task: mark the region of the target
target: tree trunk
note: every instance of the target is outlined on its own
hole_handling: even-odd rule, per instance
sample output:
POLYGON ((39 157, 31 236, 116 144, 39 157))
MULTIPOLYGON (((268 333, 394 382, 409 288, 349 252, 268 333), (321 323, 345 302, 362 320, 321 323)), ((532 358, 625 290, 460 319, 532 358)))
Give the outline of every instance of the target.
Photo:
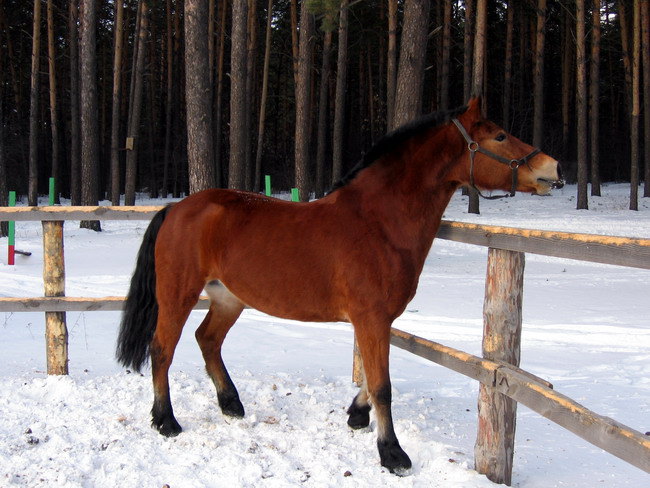
POLYGON ((167 198, 169 189, 169 171, 172 154, 172 122, 174 85, 173 68, 174 63, 173 52, 172 5, 171 0, 166 0, 166 87, 165 110, 165 135, 163 161, 162 198, 167 198))
POLYGON ((452 0, 444 0, 443 27, 442 52, 442 61, 440 87, 440 110, 447 110, 449 107, 449 88, 450 82, 449 78, 450 68, 451 27, 452 9, 452 0))
POLYGON ((512 93, 512 59, 513 41, 514 19, 514 4, 512 0, 508 2, 507 9, 506 43, 505 52, 504 79, 502 110, 502 124, 506 131, 510 131, 510 116, 512 93))
POLYGON ((111 156, 111 197, 112 205, 116 206, 120 204, 120 158, 121 146, 119 137, 120 127, 121 87, 122 60, 123 52, 123 40, 124 36, 123 31, 123 0, 115 0, 114 49, 113 77, 112 100, 112 114, 111 137, 111 145, 110 150, 111 156))
MULTIPOLYGON (((473 63, 472 86, 471 97, 481 96, 485 105, 484 90, 486 35, 487 7, 487 0, 477 0, 476 7, 476 26, 474 42, 473 63)), ((480 212, 479 196, 478 191, 471 186, 468 190, 468 213, 479 214, 480 212)))
POLYGON ((330 58, 332 46, 332 31, 328 30, 324 34, 322 60, 319 100, 318 128, 317 143, 316 169, 315 197, 320 199, 324 194, 324 180, 327 138, 327 124, 329 109, 328 104, 328 100, 330 69, 330 58))
MULTIPOLYGON (((248 0, 247 64, 246 87, 246 91, 247 109, 245 113, 246 119, 245 124, 247 135, 251 132, 254 113, 253 107, 254 103, 256 55, 257 43, 257 4, 256 0, 248 0)), ((245 157, 245 185, 244 187, 247 191, 252 189, 254 174, 254 169, 252 161, 252 145, 248 141, 245 146, 246 150, 245 157)))
POLYGON ((633 5, 633 40, 632 63, 632 107, 630 123, 631 167, 630 168, 630 210, 638 210, 639 165, 640 156, 639 137, 640 105, 640 65, 641 21, 640 0, 634 0, 633 5))
POLYGON ((398 0, 388 0, 388 42, 387 65, 387 128, 393 127, 393 121, 395 105, 395 96, 397 76, 397 36, 398 16, 397 12, 398 0))
POLYGON ((544 61, 545 39, 546 9, 546 0, 538 0, 537 11, 537 21, 535 51, 534 85, 533 104, 534 102, 533 142, 533 146, 538 147, 542 147, 543 143, 544 111, 544 61))
MULTIPOLYGON (((208 65, 207 12, 207 0, 185 0, 185 76, 187 131, 188 170, 189 176, 189 194, 215 187, 214 166, 214 157, 212 139, 212 120, 208 65)), ((245 15, 241 22, 246 22, 245 15)), ((243 46, 245 50, 245 37, 243 46)))
POLYGON ((273 7, 273 0, 268 0, 266 29, 265 40, 265 50, 263 71, 262 88, 258 126, 258 131, 253 191, 259 191, 261 187, 261 166, 264 143, 264 138, 267 100, 268 92, 268 84, 270 60, 273 7))
POLYGON ((397 80, 396 85, 394 118, 393 116, 391 129, 394 129, 410 121, 421 114, 422 104, 422 93, 428 31, 428 23, 430 7, 430 0, 406 0, 405 5, 404 18, 397 80))
POLYGON ((132 92, 130 101, 127 134, 127 145, 125 185, 125 205, 135 205, 135 200, 137 173, 140 126, 142 108, 145 59, 149 9, 146 0, 139 0, 139 15, 140 21, 137 25, 136 33, 137 41, 134 50, 134 70, 132 74, 132 92))
POLYGON ((348 53, 348 10, 349 0, 341 0, 338 36, 337 75, 336 81, 335 110, 333 132, 333 153, 332 176, 332 184, 337 182, 342 178, 343 139, 346 97, 348 53))
POLYGON ((625 77, 625 89, 624 89, 626 104, 628 109, 627 112, 631 114, 632 108, 632 101, 631 97, 632 85, 632 58, 631 54, 632 50, 630 46, 630 28, 628 20, 627 2, 623 0, 619 0, 617 3, 618 9, 618 17, 620 25, 620 32, 622 53, 625 77))
POLYGON ((585 24, 585 17, 584 0, 576 0, 576 86, 577 124, 578 185, 577 190, 577 209, 588 209, 587 185, 588 181, 587 174, 587 104, 586 69, 585 24))
POLYGON ((78 5, 77 0, 70 0, 69 5, 69 47, 70 69, 70 169, 70 192, 71 204, 76 206, 81 205, 81 189, 80 180, 81 176, 80 161, 81 140, 80 117, 80 103, 79 56, 78 33, 78 5))
POLYGON ((299 43, 298 32, 298 0, 290 0, 290 15, 291 27, 292 53, 293 67, 294 83, 297 84, 298 68, 299 43))
POLYGON ((591 178, 591 196, 601 196, 599 168, 599 109, 600 57, 601 19, 600 0, 594 0, 592 8, 592 36, 591 53, 590 76, 590 101, 589 105, 590 127, 591 170, 590 174, 591 178))
MULTIPOLYGON (((83 183, 81 193, 82 205, 98 205, 99 151, 99 122, 98 118, 96 38, 97 8, 96 0, 81 0, 80 7, 81 95, 81 179, 83 183)), ((101 230, 100 221, 81 221, 80 227, 97 231, 101 230)))
POLYGON ((50 111, 51 131, 52 145, 51 168, 51 175, 54 179, 55 184, 54 197, 54 202, 59 204, 59 193, 56 189, 60 188, 59 145, 59 131, 58 116, 56 70, 56 55, 54 35, 54 24, 53 1, 48 0, 47 5, 48 46, 48 64, 50 93, 50 111))
MULTIPOLYGON (((4 130, 5 125, 3 104, 0 102, 0 206, 8 206, 8 193, 6 164, 4 130)), ((0 237, 4 237, 8 236, 8 222, 0 222, 0 237)), ((2 68, 2 61, 0 55, 0 100, 2 100, 3 92, 3 85, 4 79, 2 68)))
POLYGON ((28 202, 30 206, 34 206, 38 205, 38 177, 39 167, 38 163, 39 121, 39 100, 40 56, 41 22, 41 0, 34 0, 31 69, 30 99, 29 134, 29 170, 28 193, 28 202))
POLYGON ((644 127, 644 144, 645 152, 644 175, 644 197, 650 197, 650 0, 641 0, 641 19, 642 27, 641 32, 642 36, 641 49, 642 54, 643 76, 644 127))
POLYGON ((213 124, 214 128, 215 154, 215 173, 216 185, 220 187, 224 184, 222 156, 222 143, 223 139, 222 130, 222 106, 223 80, 224 70, 223 70, 225 50, 225 43, 226 21, 228 8, 227 4, 227 0, 221 0, 221 7, 220 26, 217 65, 217 83, 214 104, 215 105, 213 124))
POLYGON ((574 84, 576 77, 574 72, 575 68, 575 43, 572 29, 571 14, 568 10, 564 10, 562 17, 562 24, 563 28, 562 37, 562 42, 564 47, 562 56, 562 130, 563 156, 565 159, 569 157, 568 149, 570 142, 572 109, 573 105, 574 88, 574 84))
POLYGON ((230 114, 230 149, 229 188, 243 189, 244 185, 245 172, 247 135, 245 126, 247 105, 246 104, 246 80, 247 64, 246 60, 247 16, 247 0, 233 0, 232 15, 231 79, 230 114))
POLYGON ((309 201, 309 169, 308 165, 309 159, 310 135, 310 83, 312 44, 311 39, 313 32, 313 17, 308 11, 305 0, 303 0, 301 7, 297 81, 296 88, 296 117, 295 140, 295 185, 298 189, 300 201, 309 201))
POLYGON ((465 0, 464 44, 463 77, 463 98, 466 103, 471 96, 472 88, 472 58, 474 47, 474 7, 476 0, 465 0))

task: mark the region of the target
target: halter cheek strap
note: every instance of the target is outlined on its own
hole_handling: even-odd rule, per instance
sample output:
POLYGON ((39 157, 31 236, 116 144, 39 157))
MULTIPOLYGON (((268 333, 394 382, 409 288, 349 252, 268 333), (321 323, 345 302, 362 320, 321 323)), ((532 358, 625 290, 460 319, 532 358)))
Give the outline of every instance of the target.
POLYGON ((490 200, 514 196, 516 192, 518 171, 519 167, 525 164, 528 165, 530 160, 542 150, 536 148, 529 154, 519 159, 508 159, 481 147, 478 142, 474 141, 463 126, 458 119, 454 118, 452 120, 463 136, 467 144, 468 149, 470 152, 470 186, 475 189, 482 198, 490 200), (501 163, 506 165, 511 169, 512 175, 512 186, 509 194, 486 196, 475 186, 474 179, 474 161, 476 152, 479 152, 501 163))

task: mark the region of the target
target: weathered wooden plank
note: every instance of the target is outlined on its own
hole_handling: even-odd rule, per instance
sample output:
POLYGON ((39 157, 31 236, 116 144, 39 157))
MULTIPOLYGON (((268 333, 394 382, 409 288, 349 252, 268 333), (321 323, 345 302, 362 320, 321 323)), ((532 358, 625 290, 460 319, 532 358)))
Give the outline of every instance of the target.
MULTIPOLYGON (((0 297, 0 312, 41 312, 50 311, 54 312, 73 311, 121 311, 126 297, 115 297, 88 298, 86 297, 50 297, 18 298, 0 297)), ((207 310, 209 307, 209 298, 203 295, 193 309, 198 310, 207 310)))
MULTIPOLYGON (((518 366, 520 358, 524 264, 524 253, 490 248, 488 254, 484 305, 483 309, 484 323, 482 349, 484 358, 518 366)), ((496 390, 493 385, 481 384, 479 389, 478 406, 478 431, 475 446, 475 469, 496 483, 511 484, 516 423, 517 402, 496 390)))
POLYGON ((646 269, 650 269, 650 239, 642 239, 623 237, 535 230, 473 224, 459 222, 443 221, 437 235, 437 238, 489 247, 578 260, 646 269))
POLYGON ((159 206, 47 206, 43 207, 0 207, 0 221, 17 221, 68 220, 149 220, 163 207, 159 206))
POLYGON ((495 378, 495 371, 501 366, 495 362, 483 359, 473 355, 408 333, 392 327, 391 332, 391 344, 412 353, 484 383, 490 384, 494 384, 495 378))
POLYGON ((641 433, 614 420, 597 414, 567 397, 509 368, 500 368, 497 373, 496 389, 501 392, 598 447, 649 473, 650 473, 650 437, 646 436, 641 433))

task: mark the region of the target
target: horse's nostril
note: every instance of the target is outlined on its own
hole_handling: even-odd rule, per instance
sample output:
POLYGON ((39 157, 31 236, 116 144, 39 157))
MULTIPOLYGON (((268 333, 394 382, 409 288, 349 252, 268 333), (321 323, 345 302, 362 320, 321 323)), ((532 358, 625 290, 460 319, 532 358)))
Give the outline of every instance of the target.
MULTIPOLYGON (((557 168, 558 180, 564 182, 563 174, 562 172, 561 165, 558 161, 557 166, 557 168)), ((562 185, 563 187, 563 184, 562 185)))

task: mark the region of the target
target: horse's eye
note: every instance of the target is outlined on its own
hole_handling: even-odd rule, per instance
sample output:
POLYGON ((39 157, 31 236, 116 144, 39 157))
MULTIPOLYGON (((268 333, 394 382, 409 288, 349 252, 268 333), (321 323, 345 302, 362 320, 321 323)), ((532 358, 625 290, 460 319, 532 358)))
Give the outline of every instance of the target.
POLYGON ((496 141, 501 142, 505 140, 507 136, 506 135, 505 133, 499 133, 495 138, 496 141))

